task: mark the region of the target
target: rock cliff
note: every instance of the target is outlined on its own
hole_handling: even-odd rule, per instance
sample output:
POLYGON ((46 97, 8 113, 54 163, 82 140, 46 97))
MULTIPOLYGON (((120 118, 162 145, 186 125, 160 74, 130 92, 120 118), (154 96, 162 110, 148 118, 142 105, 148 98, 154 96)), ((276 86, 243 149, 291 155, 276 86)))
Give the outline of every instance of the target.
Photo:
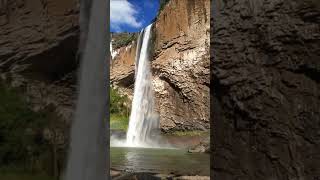
POLYGON ((211 67, 212 71, 211 112, 213 119, 212 136, 214 179, 275 179, 279 180, 300 179, 318 179, 320 175, 320 158, 319 154, 320 144, 320 60, 320 16, 319 5, 318 1, 278 0, 212 0, 211 21, 212 28, 211 41, 211 67))
POLYGON ((1 79, 6 81, 11 86, 19 89, 28 96, 34 110, 38 111, 49 107, 54 107, 54 109, 63 120, 71 120, 73 101, 75 97, 75 88, 76 82, 74 73, 77 67, 76 55, 78 46, 78 36, 79 32, 78 19, 78 1, 74 0, 67 1, 63 0, 21 0, 17 1, 9 0, 4 0, 0 2, 0 69, 1 79))
POLYGON ((155 45, 154 50, 154 58, 152 64, 152 68, 154 75, 154 86, 156 94, 156 99, 160 116, 160 125, 164 130, 168 130, 172 129, 177 130, 183 129, 188 130, 196 129, 201 130, 209 129, 209 81, 210 76, 209 63, 209 45, 210 25, 209 20, 210 14, 210 0, 188 1, 171 0, 163 9, 158 16, 154 26, 155 45))
MULTIPOLYGON (((170 0, 158 15, 153 25, 153 36, 152 40, 153 46, 153 51, 151 59, 152 63, 153 83, 155 92, 157 111, 160 116, 160 125, 163 131, 186 130, 205 130, 210 128, 209 117, 209 80, 210 76, 209 63, 209 35, 210 27, 209 20, 210 4, 209 0, 190 1, 170 0)), ((129 46, 123 47, 117 50, 118 54, 114 59, 113 65, 111 71, 111 79, 112 83, 118 85, 120 90, 132 96, 132 91, 134 80, 134 62, 136 46, 136 42, 132 42, 129 46)))
MULTIPOLYGON (((135 60, 137 45, 137 40, 130 41, 127 45, 117 47, 115 42, 120 41, 119 39, 123 38, 122 34, 113 34, 112 37, 112 47, 116 47, 112 49, 112 55, 113 55, 110 65, 111 63, 110 83, 114 86, 119 90, 121 94, 125 94, 126 95, 132 99, 133 94, 135 70, 135 60)), ((129 35, 124 35, 127 36, 129 35)))
POLYGON ((73 0, 2 0, 0 4, 0 81, 5 82, 6 85, 15 89, 24 95, 33 110, 37 112, 44 112, 48 115, 48 119, 42 120, 48 122, 43 130, 43 137, 59 147, 54 150, 59 151, 59 159, 62 159, 60 165, 64 164, 63 156, 68 143, 69 131, 69 127, 75 107, 76 91, 77 80, 76 79, 76 72, 78 68, 78 64, 76 56, 78 47, 79 35, 79 22, 78 0, 73 0))

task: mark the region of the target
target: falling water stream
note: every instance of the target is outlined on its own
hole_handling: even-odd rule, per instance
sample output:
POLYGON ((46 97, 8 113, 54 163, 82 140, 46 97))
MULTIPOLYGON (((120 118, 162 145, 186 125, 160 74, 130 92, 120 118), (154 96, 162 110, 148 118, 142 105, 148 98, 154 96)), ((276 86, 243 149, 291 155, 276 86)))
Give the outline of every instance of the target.
POLYGON ((107 170, 109 166, 108 159, 109 152, 107 141, 107 127, 105 122, 107 105, 107 88, 106 84, 108 80, 108 71, 106 57, 107 51, 106 47, 108 46, 107 41, 108 33, 106 29, 108 20, 108 12, 106 8, 109 1, 93 0, 80 1, 80 27, 81 31, 80 44, 80 50, 83 51, 81 57, 80 85, 75 116, 72 126, 70 148, 66 173, 64 179, 69 180, 106 180, 109 174, 107 170))
POLYGON ((158 117, 154 111, 154 97, 152 83, 152 75, 150 69, 149 54, 149 50, 148 52, 150 41, 152 24, 151 24, 141 31, 138 42, 137 47, 138 45, 136 56, 136 71, 134 89, 134 95, 132 105, 132 107, 126 141, 127 146, 134 147, 144 147, 152 145, 153 141, 152 136, 152 131, 158 129, 159 125, 158 117))

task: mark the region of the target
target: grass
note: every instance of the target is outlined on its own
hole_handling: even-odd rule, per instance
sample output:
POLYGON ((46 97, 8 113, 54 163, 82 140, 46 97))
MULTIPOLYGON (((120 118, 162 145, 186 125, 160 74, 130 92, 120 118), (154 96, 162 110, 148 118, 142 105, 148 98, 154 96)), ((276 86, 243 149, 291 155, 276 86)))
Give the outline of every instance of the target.
POLYGON ((110 128, 114 130, 124 130, 126 131, 128 127, 129 119, 130 118, 123 115, 111 114, 110 119, 110 128))

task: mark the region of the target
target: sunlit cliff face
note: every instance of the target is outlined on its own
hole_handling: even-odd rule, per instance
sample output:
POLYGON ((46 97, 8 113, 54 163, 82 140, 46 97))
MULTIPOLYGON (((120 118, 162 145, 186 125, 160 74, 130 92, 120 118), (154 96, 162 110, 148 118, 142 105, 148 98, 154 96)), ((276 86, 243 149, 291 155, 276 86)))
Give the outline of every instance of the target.
MULTIPOLYGON (((206 0, 200 0, 195 3, 176 0, 170 0, 159 14, 153 28, 153 41, 154 49, 151 66, 152 76, 152 81, 155 92, 155 109, 160 115, 160 126, 163 131, 180 130, 205 130, 210 128, 209 123, 209 79, 210 70, 209 48, 210 12, 210 1, 206 0)), ((134 78, 134 64, 135 54, 130 52, 136 48, 134 43, 132 46, 122 47, 117 55, 111 70, 111 79, 112 83, 117 84, 120 90, 129 94, 133 95, 133 86, 130 81, 134 82, 129 78, 134 78)))

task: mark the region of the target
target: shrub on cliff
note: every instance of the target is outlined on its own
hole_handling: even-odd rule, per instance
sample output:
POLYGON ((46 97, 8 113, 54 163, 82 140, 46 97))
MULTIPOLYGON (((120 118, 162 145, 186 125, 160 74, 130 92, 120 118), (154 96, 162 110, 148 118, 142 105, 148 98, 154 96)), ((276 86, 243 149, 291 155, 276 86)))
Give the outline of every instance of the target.
POLYGON ((39 138, 39 129, 43 125, 41 120, 41 115, 36 113, 29 109, 27 103, 15 92, 7 88, 0 84, 0 145, 0 165, 7 165, 11 163, 21 163, 25 162, 30 155, 29 152, 34 151, 33 153, 37 154, 40 152, 34 152, 41 149, 35 147, 41 144, 41 138, 39 138))
POLYGON ((43 137, 43 130, 49 126, 48 114, 44 112, 35 112, 30 108, 30 104, 26 100, 22 94, 15 90, 7 87, 0 82, 0 170, 0 174, 20 174, 32 172, 37 173, 45 173, 50 174, 54 171, 52 169, 53 161, 56 161, 52 155, 52 148, 49 141, 43 137))
POLYGON ((170 0, 160 0, 159 14, 161 12, 168 3, 170 0))
POLYGON ((119 94, 117 89, 113 88, 110 88, 110 97, 111 101, 110 106, 110 113, 113 114, 127 115, 129 110, 128 106, 129 102, 129 100, 127 96, 123 96, 119 94))
POLYGON ((127 96, 123 96, 119 94, 118 90, 115 88, 111 87, 110 90, 110 125, 111 129, 117 129, 126 130, 128 125, 130 109, 129 105, 130 103, 129 99, 127 96))
POLYGON ((114 33, 113 35, 112 33, 113 44, 112 42, 113 49, 117 49, 121 47, 123 47, 129 45, 132 41, 136 41, 137 37, 137 34, 135 33, 114 33))

